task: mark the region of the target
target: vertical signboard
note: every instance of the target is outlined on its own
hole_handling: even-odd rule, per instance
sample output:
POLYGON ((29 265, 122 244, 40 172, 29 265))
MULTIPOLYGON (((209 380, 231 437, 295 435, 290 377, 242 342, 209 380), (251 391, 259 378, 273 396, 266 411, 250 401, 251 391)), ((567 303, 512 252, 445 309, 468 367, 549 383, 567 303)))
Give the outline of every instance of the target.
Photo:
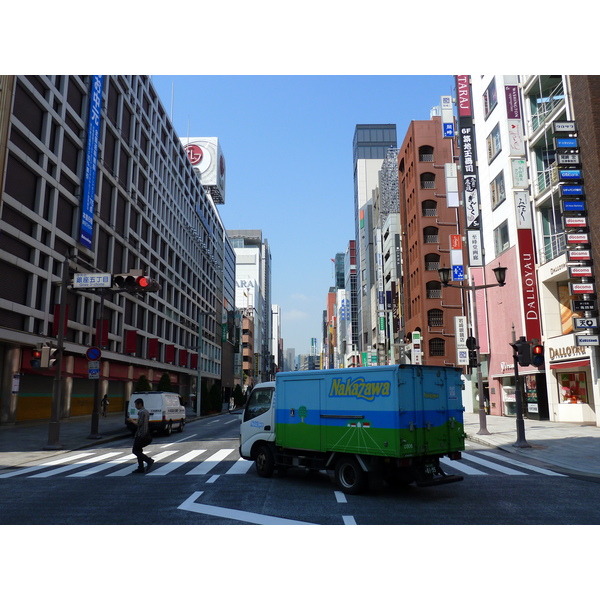
POLYGON ((452 208, 458 208, 460 205, 459 199, 458 182, 457 167, 455 163, 447 163, 444 165, 445 175, 446 195, 447 203, 447 207, 452 208))
POLYGON ((477 230, 481 228, 479 204, 479 193, 475 136, 475 130, 472 117, 472 108, 469 75, 457 75, 456 82, 458 103, 460 156, 463 182, 464 205, 466 220, 466 228, 477 230))
POLYGON ((540 310, 537 282, 533 236, 531 208, 527 192, 514 192, 515 208, 517 231, 517 236, 519 247, 519 265, 521 277, 521 290, 525 321, 525 332, 527 340, 541 339, 540 310))
POLYGON ((80 206, 80 233, 79 242, 88 248, 92 249, 95 195, 100 126, 102 99, 103 76, 99 75, 92 75, 88 121, 86 154, 85 161, 85 169, 83 181, 83 191, 80 206))
POLYGON ((468 349, 466 344, 468 335, 467 326, 467 318, 464 316, 456 316, 454 319, 454 327, 456 344, 457 366, 464 366, 469 364, 469 356, 468 349))

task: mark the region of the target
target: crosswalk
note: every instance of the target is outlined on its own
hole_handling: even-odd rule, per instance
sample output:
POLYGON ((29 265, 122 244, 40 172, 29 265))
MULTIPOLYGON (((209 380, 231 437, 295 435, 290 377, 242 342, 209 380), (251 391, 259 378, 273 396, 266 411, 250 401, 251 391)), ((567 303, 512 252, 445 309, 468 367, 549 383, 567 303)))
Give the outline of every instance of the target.
MULTIPOLYGON (((136 459, 128 448, 119 450, 100 450, 77 453, 69 453, 59 458, 28 467, 14 468, 0 471, 0 479, 19 477, 35 479, 44 479, 61 476, 69 478, 84 478, 93 476, 120 477, 129 476, 137 465, 136 459)), ((147 473, 147 477, 161 477, 177 474, 188 476, 221 475, 245 475, 255 463, 240 458, 236 450, 232 448, 219 449, 199 448, 185 451, 173 449, 165 450, 158 448, 147 452, 156 461, 152 470, 147 473)), ((501 475, 512 476, 542 475, 557 477, 564 477, 565 475, 540 467, 523 462, 497 452, 477 450, 464 452, 460 461, 453 461, 444 458, 440 461, 446 474, 458 474, 470 476, 501 475)))

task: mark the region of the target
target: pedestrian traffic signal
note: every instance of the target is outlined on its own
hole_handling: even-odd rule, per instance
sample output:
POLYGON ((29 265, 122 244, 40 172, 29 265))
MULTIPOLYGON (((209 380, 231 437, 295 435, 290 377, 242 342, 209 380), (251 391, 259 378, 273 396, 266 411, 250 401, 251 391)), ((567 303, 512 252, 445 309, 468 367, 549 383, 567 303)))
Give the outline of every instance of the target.
POLYGON ((531 354, 532 352, 531 365, 538 367, 544 365, 544 346, 541 344, 537 344, 532 347, 531 354))
POLYGON ((50 344, 46 344, 42 347, 41 366, 43 368, 53 368, 55 365, 57 357, 58 349, 49 345, 50 344))
POLYGON ((137 270, 129 273, 120 274, 113 276, 113 285, 120 289, 129 293, 142 293, 159 291, 161 289, 161 285, 156 280, 143 275, 141 271, 137 270))
POLYGON ((39 349, 35 349, 33 350, 32 351, 32 357, 30 361, 30 364, 32 368, 37 369, 41 368, 41 363, 42 351, 39 349))
POLYGON ((469 366, 474 368, 478 366, 479 362, 478 363, 477 351, 475 350, 470 350, 468 351, 469 357, 469 366))
POLYGON ((530 344, 525 337, 521 336, 516 342, 510 344, 515 351, 515 357, 519 365, 524 367, 531 365, 531 348, 530 344))

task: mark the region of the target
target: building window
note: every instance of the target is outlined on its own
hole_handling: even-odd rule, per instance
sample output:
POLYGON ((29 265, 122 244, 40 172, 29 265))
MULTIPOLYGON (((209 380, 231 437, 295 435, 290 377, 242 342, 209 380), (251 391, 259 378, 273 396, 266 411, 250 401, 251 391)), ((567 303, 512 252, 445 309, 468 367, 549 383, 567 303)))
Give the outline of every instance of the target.
POLYGON ((432 243, 436 244, 439 243, 439 231, 437 227, 430 226, 423 229, 423 235, 424 243, 430 244, 432 243))
POLYGON ((437 281, 430 281, 426 283, 426 291, 428 299, 437 299, 442 297, 441 282, 437 281))
POLYGON ((440 267, 440 258, 439 254, 431 253, 425 255, 425 271, 437 271, 440 267))
POLYGON ((493 233, 495 253, 497 256, 509 248, 509 237, 508 220, 505 220, 500 226, 495 229, 493 233))
POLYGON ((586 374, 585 372, 568 372, 559 374, 560 395, 559 398, 559 403, 572 404, 588 404, 589 401, 587 389, 586 374))
POLYGON ((506 198, 506 193, 503 170, 501 171, 496 178, 492 181, 490 185, 490 189, 492 209, 493 210, 503 202, 506 198))
POLYGON ((433 200, 427 200, 422 203, 422 217, 437 217, 437 202, 433 200))
POLYGON ((433 338, 429 340, 429 357, 441 357, 445 356, 445 341, 440 338, 433 338))
POLYGON ((420 179, 421 189, 435 189, 435 174, 431 173, 422 173, 420 179))
POLYGON ((488 164, 490 164, 501 151, 501 142, 500 127, 498 123, 496 125, 486 140, 487 149, 488 157, 488 164))
POLYGON ((483 95, 484 109, 484 115, 486 119, 493 110, 497 104, 497 92, 496 88, 495 77, 486 90, 483 95))
POLYGON ((430 146, 427 145, 419 147, 419 160, 422 162, 434 162, 434 148, 430 146))
POLYGON ((432 309, 428 311, 428 327, 444 327, 444 315, 443 310, 439 309, 432 309))

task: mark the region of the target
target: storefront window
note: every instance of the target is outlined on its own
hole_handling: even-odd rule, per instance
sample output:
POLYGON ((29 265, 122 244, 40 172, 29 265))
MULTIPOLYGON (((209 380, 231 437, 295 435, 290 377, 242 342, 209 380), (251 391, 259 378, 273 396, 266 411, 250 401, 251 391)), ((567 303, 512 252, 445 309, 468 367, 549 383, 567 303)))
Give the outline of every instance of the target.
POLYGON ((589 403, 587 388, 586 376, 586 372, 579 372, 567 373, 569 372, 559 374, 560 395, 559 402, 566 404, 576 404, 589 403))

